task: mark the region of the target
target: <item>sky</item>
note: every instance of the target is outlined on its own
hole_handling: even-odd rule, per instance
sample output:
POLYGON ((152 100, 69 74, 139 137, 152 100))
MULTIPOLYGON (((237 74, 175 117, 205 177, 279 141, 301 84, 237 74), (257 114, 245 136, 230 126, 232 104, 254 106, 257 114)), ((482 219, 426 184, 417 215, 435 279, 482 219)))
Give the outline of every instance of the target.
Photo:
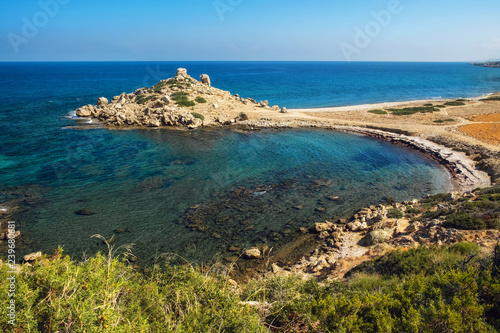
POLYGON ((182 1, 160 0, 139 1, 135 0, 2 0, 0 4, 0 61, 242 61, 482 61, 500 59, 500 0, 317 0, 308 1, 290 0, 186 0, 182 1))

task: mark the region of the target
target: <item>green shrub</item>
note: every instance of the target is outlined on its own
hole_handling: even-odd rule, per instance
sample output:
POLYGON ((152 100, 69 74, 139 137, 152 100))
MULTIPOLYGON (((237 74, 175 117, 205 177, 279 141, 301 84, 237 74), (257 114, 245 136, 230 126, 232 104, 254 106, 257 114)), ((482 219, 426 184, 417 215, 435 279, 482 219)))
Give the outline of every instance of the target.
POLYGON ((167 82, 165 81, 161 81, 159 82, 155 85, 154 85, 152 89, 153 89, 154 92, 159 93, 160 93, 163 88, 167 85, 167 82))
POLYGON ((206 99, 205 99, 202 97, 199 96, 195 98, 195 101, 198 103, 205 103, 207 102, 206 99))
POLYGON ((446 108, 446 105, 435 105, 436 108, 446 108))
POLYGON ((496 186, 480 189, 479 190, 480 195, 493 194, 495 194, 500 193, 500 185, 496 185, 496 186))
POLYGON ((400 109, 395 108, 387 109, 394 115, 410 115, 418 113, 431 113, 440 110, 433 106, 424 106, 422 107, 412 107, 400 109))
POLYGON ((478 230, 485 229, 486 225, 482 220, 477 218, 470 215, 465 212, 460 211, 449 215, 446 220, 442 225, 447 228, 452 228, 466 230, 478 230))
POLYGON ((262 304, 270 304, 269 313, 263 319, 266 323, 276 327, 280 327, 280 332, 295 332, 297 327, 303 328, 303 331, 314 331, 311 324, 315 321, 311 313, 311 298, 319 294, 320 290, 318 283, 314 280, 304 280, 301 276, 291 275, 284 277, 278 276, 262 279, 254 279, 245 284, 242 288, 241 293, 241 298, 248 301, 258 302, 262 304))
MULTIPOLYGON (((485 321, 485 316, 490 307, 482 301, 479 295, 481 288, 477 280, 476 271, 472 268, 463 271, 458 269, 450 270, 429 276, 418 275, 395 281, 389 280, 380 290, 363 290, 356 292, 351 292, 347 290, 340 294, 334 292, 322 294, 312 300, 312 312, 317 318, 323 327, 322 332, 407 332, 415 333, 426 332, 495 332, 495 328, 485 321)), ((490 315, 489 319, 495 319, 494 315, 490 315)))
POLYGON ((418 215, 420 212, 421 211, 413 207, 408 207, 405 212, 406 215, 418 215))
POLYGON ((183 91, 179 91, 172 94, 171 95, 172 100, 177 101, 183 99, 188 99, 186 98, 190 95, 189 94, 183 91))
POLYGON ((176 102, 177 105, 185 107, 191 107, 196 105, 196 103, 187 99, 181 99, 176 102))
POLYGON ((393 208, 388 211, 387 216, 389 218, 400 218, 404 217, 404 214, 399 209, 393 208))
POLYGON ((428 104, 424 104, 424 106, 428 107, 432 107, 434 105, 431 103, 426 103, 428 104))
POLYGON ((203 121, 205 120, 205 119, 204 115, 200 114, 201 113, 192 112, 191 115, 192 113, 193 117, 197 118, 203 121))
POLYGON ((451 201, 452 199, 449 193, 441 193, 439 194, 433 195, 428 197, 421 200, 421 203, 431 204, 435 205, 434 204, 451 201))
POLYGON ((449 247, 449 251, 458 253, 462 255, 471 255, 479 252, 480 248, 477 244, 469 242, 461 242, 453 244, 449 247))
MULTIPOLYGON (((0 331, 5 332, 199 332, 255 332, 264 331, 256 310, 248 305, 242 304, 237 294, 231 290, 231 286, 226 278, 203 273, 189 266, 168 266, 164 268, 154 267, 151 273, 147 275, 138 272, 124 262, 98 254, 84 262, 76 263, 66 256, 55 259, 43 258, 34 263, 32 267, 24 266, 16 278, 16 308, 17 326, 13 327, 7 323, 6 306, 0 307, 0 331)), ((7 304, 6 283, 1 283, 0 303, 7 304)), ((8 275, 8 265, 3 265, 0 269, 0 278, 5 282, 8 275)))
POLYGON ((455 120, 456 119, 449 118, 444 120, 446 122, 454 122, 455 120))
POLYGON ((376 114, 379 115, 384 115, 388 114, 387 111, 383 110, 376 109, 374 110, 367 111, 370 113, 376 114))
POLYGON ((434 123, 444 123, 444 120, 435 120, 434 123))
POLYGON ((448 215, 451 213, 449 209, 445 208, 441 209, 438 209, 434 211, 430 210, 427 211, 421 216, 425 219, 434 219, 439 217, 448 215))
POLYGON ((399 251, 394 251, 380 258, 373 260, 364 262, 356 267, 347 274, 348 277, 358 272, 370 274, 379 274, 385 276, 401 276, 411 274, 419 274, 427 271, 434 261, 433 258, 434 250, 421 245, 420 247, 405 252, 399 251))
POLYGON ((450 101, 445 103, 444 104, 444 105, 449 106, 462 106, 467 104, 462 101, 450 101))
POLYGON ((493 96, 486 98, 480 100, 483 101, 500 101, 500 96, 493 96))
POLYGON ((143 95, 139 95, 141 96, 137 96, 135 100, 137 104, 144 104, 149 101, 152 100, 154 100, 158 98, 158 96, 154 95, 148 95, 150 96, 143 95))
POLYGON ((189 94, 183 91, 179 91, 172 94, 171 93, 171 98, 175 101, 177 105, 185 107, 191 107, 196 105, 197 104, 193 101, 190 101, 188 98, 189 94))
MULTIPOLYGON (((407 251, 393 251, 377 259, 366 261, 357 266, 347 273, 345 277, 351 277, 357 274, 377 274, 386 277, 417 275, 431 275, 446 269, 452 269, 463 268, 462 264, 464 260, 467 260, 470 256, 477 255, 479 251, 479 246, 473 243, 462 242, 449 246, 439 247, 435 246, 427 247, 422 245, 407 251)), ((476 257, 475 260, 481 261, 481 257, 476 257)))

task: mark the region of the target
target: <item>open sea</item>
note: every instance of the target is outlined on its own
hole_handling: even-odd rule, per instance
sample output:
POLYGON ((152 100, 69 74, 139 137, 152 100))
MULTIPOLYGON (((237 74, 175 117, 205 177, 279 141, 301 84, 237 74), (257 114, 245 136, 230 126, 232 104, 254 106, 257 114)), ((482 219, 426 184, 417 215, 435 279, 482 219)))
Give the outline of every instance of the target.
POLYGON ((93 235, 114 236, 116 245, 135 243, 133 251, 144 264, 165 253, 177 254, 192 262, 209 263, 229 255, 228 247, 232 245, 245 248, 264 243, 278 247, 290 241, 299 228, 345 215, 362 206, 380 203, 386 196, 401 201, 450 190, 450 179, 445 170, 419 153, 384 142, 356 135, 314 129, 274 130, 241 133, 227 129, 186 131, 165 129, 117 130, 97 128, 83 130, 76 128, 88 121, 74 118, 75 109, 86 104, 95 104, 99 96, 112 97, 174 76, 177 68, 184 66, 195 79, 202 73, 209 74, 215 87, 289 108, 322 107, 420 99, 473 97, 500 91, 500 70, 476 67, 461 63, 235 62, 70 62, 66 63, 0 63, 0 208, 12 209, 15 204, 22 211, 15 218, 22 235, 18 251, 23 254, 40 250, 49 253, 59 245, 77 259, 105 248, 93 235), (74 214, 83 209, 93 215, 74 214))

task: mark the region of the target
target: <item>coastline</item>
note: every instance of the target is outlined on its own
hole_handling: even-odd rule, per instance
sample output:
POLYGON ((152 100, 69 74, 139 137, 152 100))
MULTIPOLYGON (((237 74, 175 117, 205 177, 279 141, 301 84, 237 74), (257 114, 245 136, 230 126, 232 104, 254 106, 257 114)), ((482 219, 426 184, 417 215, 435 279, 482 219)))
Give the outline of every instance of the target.
POLYGON ((498 116, 499 93, 466 99, 417 100, 323 108, 288 109, 277 105, 270 106, 268 101, 257 101, 251 98, 243 98, 238 95, 211 86, 210 76, 202 74, 199 81, 188 75, 186 68, 179 68, 174 78, 160 81, 151 88, 141 88, 132 93, 117 95, 111 101, 101 96, 95 105, 86 105, 76 110, 76 114, 89 122, 94 119, 109 128, 123 129, 138 128, 180 128, 192 130, 210 127, 242 127, 246 130, 262 128, 315 127, 345 131, 366 135, 407 146, 425 154, 445 166, 454 180, 454 190, 465 191, 487 186, 500 180, 500 166, 498 159, 500 152, 500 135, 495 132, 500 123, 497 119, 474 121, 476 116, 498 116), (485 128, 486 138, 478 137, 471 125, 485 128), (478 165, 492 178, 489 182, 484 172, 477 170, 478 165), (478 158, 476 146, 482 149, 478 158), (461 146, 460 152, 452 148, 461 146), (494 134, 490 140, 488 131, 494 134))
MULTIPOLYGON (((445 146, 417 137, 389 131, 364 127, 339 125, 339 126, 322 125, 306 126, 300 124, 295 126, 290 124, 289 128, 320 128, 351 133, 367 136, 377 139, 404 146, 420 153, 435 161, 445 168, 450 176, 452 192, 468 192, 478 188, 483 188, 492 185, 491 180, 487 173, 476 168, 474 161, 467 157, 464 152, 455 151, 445 146)), ((282 126, 274 126, 270 124, 262 126, 256 126, 264 129, 269 127, 282 128, 282 126)))
POLYGON ((455 151, 446 147, 418 137, 412 137, 380 130, 356 127, 344 127, 340 126, 335 129, 348 132, 361 134, 404 146, 422 153, 431 159, 442 165, 448 172, 452 181, 452 191, 461 192, 468 192, 478 188, 486 187, 491 185, 491 180, 485 172, 476 169, 473 161, 468 158, 465 153, 455 151))

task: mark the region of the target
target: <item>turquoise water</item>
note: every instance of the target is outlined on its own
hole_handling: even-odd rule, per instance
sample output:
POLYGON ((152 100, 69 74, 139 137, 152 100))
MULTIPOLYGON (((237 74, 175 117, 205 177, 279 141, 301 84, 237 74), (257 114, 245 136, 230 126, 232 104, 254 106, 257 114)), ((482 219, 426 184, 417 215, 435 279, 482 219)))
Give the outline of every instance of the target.
POLYGON ((47 250, 63 243, 70 254, 99 250, 100 243, 88 239, 95 233, 110 238, 115 229, 129 229, 131 232, 116 234, 117 244, 136 243, 134 252, 141 258, 149 258, 160 253, 178 253, 188 260, 199 262, 225 255, 228 246, 237 245, 243 248, 263 243, 272 244, 286 241, 285 229, 295 231, 302 227, 310 227, 315 222, 341 216, 358 207, 382 202, 386 195, 398 200, 407 200, 427 194, 446 191, 449 186, 449 177, 446 172, 424 157, 404 148, 359 136, 320 130, 291 130, 242 133, 223 130, 186 132, 166 130, 153 130, 118 132, 93 130, 86 132, 87 144, 70 153, 70 159, 56 162, 42 177, 52 177, 52 184, 45 187, 43 197, 46 202, 37 211, 37 220, 27 226, 30 233, 37 236, 30 247, 47 250), (74 212, 84 208, 93 211, 96 215, 78 216, 74 212), (192 231, 188 225, 202 221, 203 226, 192 231), (328 200, 328 196, 339 196, 339 201, 328 200), (317 207, 325 207, 325 212, 316 211, 317 207), (304 206, 299 211, 295 206, 304 206))
POLYGON ((87 103, 94 103, 99 96, 111 97, 124 91, 129 92, 174 74, 176 68, 183 66, 195 77, 201 73, 209 73, 215 86, 289 107, 327 106, 434 97, 460 97, 500 91, 499 71, 460 64, 343 63, 162 63, 157 67, 155 63, 62 63, 12 64, 0 63, 0 205, 14 200, 28 210, 17 217, 23 236, 24 245, 20 251, 29 252, 41 250, 48 252, 61 244, 68 253, 77 257, 104 249, 99 241, 90 238, 94 233, 110 238, 116 228, 128 231, 115 235, 116 244, 135 243, 134 251, 145 264, 161 253, 176 253, 191 261, 204 262, 226 256, 228 245, 247 247, 262 243, 277 246, 290 240, 298 228, 343 215, 359 207, 377 203, 387 196, 400 200, 423 197, 427 194, 448 191, 450 184, 447 173, 425 157, 408 149, 359 136, 320 130, 297 130, 242 132, 223 130, 212 131, 146 130, 119 131, 100 128, 70 116, 76 108, 87 103), (74 214, 81 208, 96 214, 86 216, 74 214), (339 196, 339 201, 328 200, 328 196, 339 196))

